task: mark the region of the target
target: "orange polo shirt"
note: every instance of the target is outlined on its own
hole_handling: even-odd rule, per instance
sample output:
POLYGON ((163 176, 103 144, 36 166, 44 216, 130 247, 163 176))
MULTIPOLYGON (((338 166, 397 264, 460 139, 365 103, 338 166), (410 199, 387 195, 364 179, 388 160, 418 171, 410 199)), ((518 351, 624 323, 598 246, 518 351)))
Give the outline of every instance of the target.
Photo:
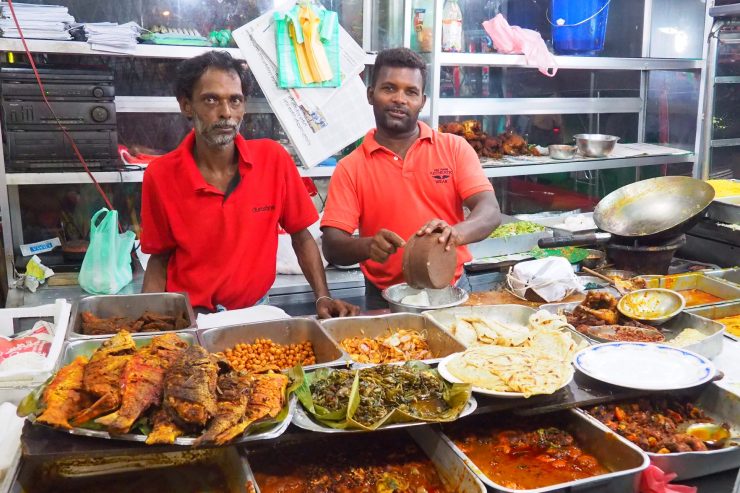
MULTIPOLYGON (((379 144, 375 139, 375 129, 369 131, 360 147, 340 161, 331 179, 321 227, 333 227, 352 234, 357 228, 363 238, 373 236, 381 229, 388 229, 407 240, 429 221, 436 218, 454 225, 464 220, 463 201, 476 193, 494 190, 485 176, 478 157, 472 147, 461 137, 436 131, 419 121, 420 135, 409 149, 404 159, 379 144)), ((369 260, 361 263, 361 268, 366 277, 380 289, 403 282, 402 264, 403 248, 382 264, 369 260)), ((463 264, 472 258, 467 248, 463 246, 457 248, 457 267, 455 279, 459 278, 463 270, 463 264)))

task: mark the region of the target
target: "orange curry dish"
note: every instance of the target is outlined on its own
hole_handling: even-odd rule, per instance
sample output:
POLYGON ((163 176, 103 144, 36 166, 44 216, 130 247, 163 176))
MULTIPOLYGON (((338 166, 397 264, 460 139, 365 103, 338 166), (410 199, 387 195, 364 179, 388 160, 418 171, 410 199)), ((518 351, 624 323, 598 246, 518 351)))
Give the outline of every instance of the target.
MULTIPOLYGON (((452 493, 453 489, 443 483, 432 462, 409 437, 387 437, 383 440, 367 439, 352 440, 351 445, 336 443, 310 444, 278 451, 251 454, 249 459, 258 487, 262 493, 392 493, 452 493)), ((255 491, 248 487, 247 491, 255 491)))
POLYGON ((686 307, 690 307, 700 305, 725 301, 725 299, 706 292, 698 289, 688 289, 676 291, 683 296, 686 302, 686 307))
POLYGON ((519 428, 482 430, 467 429, 453 436, 454 442, 490 480, 502 486, 513 489, 530 489, 544 487, 608 473, 607 469, 600 465, 594 457, 586 453, 580 448, 571 434, 556 427, 534 429, 523 429, 519 428))

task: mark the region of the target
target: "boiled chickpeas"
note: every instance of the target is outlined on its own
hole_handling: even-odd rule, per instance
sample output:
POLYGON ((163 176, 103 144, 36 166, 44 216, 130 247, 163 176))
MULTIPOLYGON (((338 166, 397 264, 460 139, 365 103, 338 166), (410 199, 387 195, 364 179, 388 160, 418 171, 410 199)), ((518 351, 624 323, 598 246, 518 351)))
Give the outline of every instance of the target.
POLYGON ((276 343, 267 338, 258 338, 252 344, 238 343, 232 348, 226 349, 222 354, 236 370, 251 372, 274 368, 285 369, 292 368, 298 364, 305 365, 315 364, 316 360, 311 341, 306 341, 298 344, 282 345, 276 343))

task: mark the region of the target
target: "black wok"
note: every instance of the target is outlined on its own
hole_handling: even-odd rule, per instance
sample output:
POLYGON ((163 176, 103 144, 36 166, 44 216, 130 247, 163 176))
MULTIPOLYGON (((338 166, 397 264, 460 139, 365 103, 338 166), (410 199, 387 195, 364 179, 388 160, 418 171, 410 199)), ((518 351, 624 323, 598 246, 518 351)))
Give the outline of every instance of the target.
POLYGON ((673 238, 691 229, 702 217, 703 213, 713 200, 715 193, 711 185, 703 181, 683 176, 670 176, 649 179, 633 183, 620 188, 603 198, 595 208, 593 218, 596 226, 604 232, 539 239, 538 245, 543 248, 604 243, 611 241, 619 242, 639 239, 641 243, 673 238))

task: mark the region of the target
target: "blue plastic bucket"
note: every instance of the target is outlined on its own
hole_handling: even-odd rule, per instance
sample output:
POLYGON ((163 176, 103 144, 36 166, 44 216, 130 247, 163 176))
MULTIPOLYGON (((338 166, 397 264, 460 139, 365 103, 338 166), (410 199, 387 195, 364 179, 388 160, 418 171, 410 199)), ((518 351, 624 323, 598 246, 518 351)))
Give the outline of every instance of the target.
POLYGON ((593 55, 602 50, 604 46, 609 4, 611 0, 551 0, 551 9, 549 20, 552 26, 552 33, 553 47, 556 53, 563 54, 593 55))

